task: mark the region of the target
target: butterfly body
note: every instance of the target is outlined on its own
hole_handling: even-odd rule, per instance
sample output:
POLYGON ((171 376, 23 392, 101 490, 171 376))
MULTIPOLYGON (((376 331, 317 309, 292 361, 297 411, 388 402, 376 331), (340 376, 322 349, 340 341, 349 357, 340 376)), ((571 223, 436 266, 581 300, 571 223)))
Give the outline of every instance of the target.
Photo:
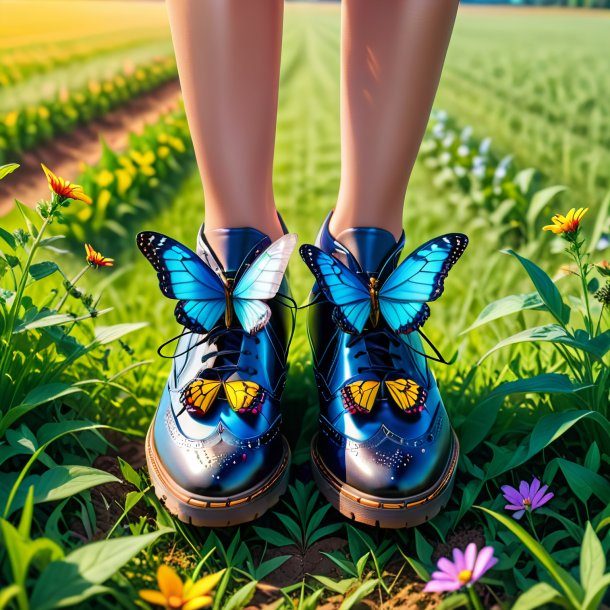
POLYGON ((379 320, 380 313, 379 296, 379 280, 374 277, 369 277, 369 289, 371 300, 371 310, 370 319, 373 327, 377 327, 379 320))
POLYGON ((225 303, 225 324, 226 328, 230 328, 233 322, 234 313, 233 298, 233 279, 224 277, 224 281, 225 303))

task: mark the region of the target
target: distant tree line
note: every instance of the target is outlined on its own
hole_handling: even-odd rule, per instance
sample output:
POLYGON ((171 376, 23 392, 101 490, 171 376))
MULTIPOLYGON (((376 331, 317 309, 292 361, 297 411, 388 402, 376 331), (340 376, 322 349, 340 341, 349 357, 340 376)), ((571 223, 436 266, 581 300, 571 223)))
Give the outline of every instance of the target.
POLYGON ((463 3, 468 4, 505 4, 531 6, 561 6, 572 7, 595 8, 610 8, 610 0, 462 0, 463 3))

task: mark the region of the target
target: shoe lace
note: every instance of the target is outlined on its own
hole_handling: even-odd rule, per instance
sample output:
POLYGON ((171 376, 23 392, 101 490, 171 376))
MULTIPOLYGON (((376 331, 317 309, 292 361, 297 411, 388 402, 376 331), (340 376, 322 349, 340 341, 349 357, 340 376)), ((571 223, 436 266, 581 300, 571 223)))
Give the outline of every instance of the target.
POLYGON ((359 374, 366 371, 378 373, 382 376, 394 370, 390 350, 390 346, 399 347, 402 342, 387 329, 377 329, 356 335, 351 336, 347 341, 347 347, 352 348, 360 343, 363 349, 357 351, 354 355, 354 359, 360 359, 364 356, 368 356, 370 366, 358 366, 357 370, 359 374))
MULTIPOLYGON (((158 347, 157 352, 161 357, 171 359, 177 358, 187 354, 192 350, 204 344, 214 345, 217 349, 209 351, 202 355, 201 360, 203 364, 215 357, 214 366, 209 369, 218 373, 219 378, 234 372, 242 372, 250 377, 258 374, 258 369, 251 366, 246 367, 240 364, 242 355, 252 355, 252 350, 244 346, 246 337, 252 339, 257 346, 262 342, 259 336, 253 335, 246 330, 238 326, 232 326, 228 328, 220 322, 208 331, 201 333, 185 328, 182 332, 166 341, 158 347), (199 335, 200 339, 190 344, 187 348, 179 353, 167 354, 163 353, 163 348, 189 334, 199 335)), ((297 304, 292 297, 278 293, 275 298, 275 302, 290 309, 292 314, 291 334, 289 341, 290 344, 295 328, 297 304)))

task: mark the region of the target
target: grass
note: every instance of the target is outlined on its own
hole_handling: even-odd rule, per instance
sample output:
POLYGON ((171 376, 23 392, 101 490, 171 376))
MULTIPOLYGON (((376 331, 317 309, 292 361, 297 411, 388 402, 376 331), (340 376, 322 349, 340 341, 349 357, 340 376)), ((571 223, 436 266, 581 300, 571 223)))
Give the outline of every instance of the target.
MULTIPOLYGON (((473 540, 492 544, 501 562, 476 590, 488 608, 498 600, 507 609, 523 591, 551 583, 564 606, 585 608, 585 590, 594 601, 610 545, 609 524, 608 442, 608 361, 593 354, 608 348, 607 318, 595 340, 587 331, 586 297, 576 276, 570 275, 554 285, 543 271, 500 251, 502 231, 491 213, 461 204, 455 192, 435 186, 435 175, 421 159, 417 164, 407 194, 405 216, 407 251, 440 232, 464 231, 472 244, 448 277, 444 297, 434 304, 426 332, 446 355, 459 352, 455 365, 433 367, 463 448, 456 490, 447 510, 430 524, 404 532, 386 532, 349 525, 325 504, 308 478, 308 443, 316 424, 316 397, 302 314, 290 355, 292 373, 283 399, 284 429, 295 450, 290 492, 276 509, 252 525, 215 531, 187 527, 166 515, 148 485, 146 474, 122 463, 116 475, 132 484, 128 489, 86 487, 83 475, 109 484, 108 473, 79 471, 80 493, 68 498, 55 491, 59 504, 41 501, 42 478, 31 510, 24 485, 17 500, 25 509, 0 522, 2 539, 13 541, 13 563, 22 548, 40 549, 41 557, 22 582, 31 600, 40 600, 58 570, 96 556, 92 537, 103 519, 110 519, 109 543, 123 545, 107 575, 86 573, 87 588, 109 581, 110 588, 88 602, 94 607, 132 607, 139 588, 153 587, 156 566, 168 562, 184 576, 227 569, 218 585, 214 608, 244 608, 255 592, 253 581, 273 582, 282 607, 313 608, 332 597, 347 610, 365 596, 375 604, 409 588, 408 603, 438 605, 440 597, 421 597, 419 590, 439 557, 473 540), (523 529, 504 516, 500 487, 535 475, 551 485, 556 498, 523 529), (539 300, 536 310, 519 309, 498 319, 461 336, 487 304, 517 293, 533 293, 539 300), (539 329, 526 343, 516 343, 479 361, 490 348, 518 333, 553 323, 565 342, 558 343, 539 329), (48 565, 43 558, 51 553, 83 553, 48 565), (12 526, 24 540, 38 539, 37 546, 17 541, 12 526), (306 563, 324 551, 327 563, 306 563), (570 323, 564 318, 567 306, 572 307, 570 323)), ((116 271, 87 272, 79 286, 86 294, 104 292, 100 307, 115 307, 98 320, 85 320, 76 327, 75 337, 83 343, 98 326, 147 322, 147 326, 87 354, 54 381, 73 385, 89 379, 96 392, 53 400, 39 406, 7 432, 3 459, 10 449, 11 482, 24 466, 23 449, 49 438, 49 422, 67 431, 31 469, 35 477, 65 465, 89 467, 95 455, 107 452, 107 440, 95 434, 97 425, 111 425, 143 438, 171 365, 156 356, 156 346, 180 331, 172 315, 173 304, 160 294, 154 272, 136 249, 133 234, 103 254, 116 257, 116 271), (72 433, 70 426, 87 419, 86 431, 72 433)), ((336 197, 339 181, 338 8, 297 5, 287 9, 274 180, 278 208, 301 242, 311 242, 336 197)), ((137 228, 165 232, 193 248, 204 205, 200 180, 194 166, 170 200, 137 228)), ((22 393, 36 385, 40 370, 61 369, 60 343, 45 345, 43 332, 19 335, 16 351, 32 354, 22 372, 18 356, 8 370, 20 376, 22 393)), ((519 251, 552 275, 570 259, 557 250, 543 232, 519 251)), ((472 28, 504 27, 493 13, 485 17, 465 13, 458 25, 454 48, 471 44, 472 28)), ((491 136, 500 153, 519 153, 523 165, 534 163, 528 151, 496 136, 503 130, 498 120, 493 124, 474 123, 479 137, 491 136)), ((31 304, 57 303, 49 287, 63 291, 57 272, 28 287, 31 304)), ((312 280, 296 256, 289 267, 296 301, 305 300, 312 280)), ((514 30, 515 39, 565 27, 563 16, 514 30)), ((73 257, 52 255, 72 278, 84 262, 79 248, 73 257)), ((593 200, 583 236, 589 234, 600 207, 593 200)), ((83 295, 68 299, 66 311, 83 312, 83 295)), ((453 108, 452 117, 463 126, 477 117, 453 108)), ((27 608, 27 595, 21 591, 12 607, 27 608)), ((451 68, 441 87, 441 104, 450 80, 451 68)), ((3 574, 10 574, 5 556, 0 556, 3 574)), ((538 165, 554 180, 552 166, 538 165)), ((15 229, 14 214, 2 227, 15 229)), ((469 603, 457 595, 453 607, 469 603)), ((262 587, 254 601, 262 604, 262 587)), ((95 246, 95 234, 85 235, 95 246)), ((66 592, 74 582, 66 577, 66 592)))
POLYGON ((437 98, 438 105, 472 126, 480 136, 491 135, 499 147, 515 155, 521 165, 540 168, 556 183, 568 184, 574 191, 573 197, 576 202, 599 200, 610 188, 610 160, 608 149, 610 138, 610 116, 605 101, 610 90, 604 58, 610 53, 610 40, 607 35, 609 12, 603 11, 581 15, 558 12, 550 16, 546 12, 528 13, 500 9, 495 11, 462 10, 459 14, 437 98))

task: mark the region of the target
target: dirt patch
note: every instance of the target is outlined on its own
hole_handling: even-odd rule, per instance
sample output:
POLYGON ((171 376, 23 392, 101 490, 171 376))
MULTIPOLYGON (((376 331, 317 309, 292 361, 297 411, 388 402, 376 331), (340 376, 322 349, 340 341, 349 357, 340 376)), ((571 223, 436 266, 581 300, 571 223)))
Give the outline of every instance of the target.
POLYGON ((74 182, 79 175, 81 162, 91 166, 99 161, 102 149, 100 141, 101 136, 112 149, 119 150, 127 146, 129 133, 141 133, 146 125, 155 122, 161 114, 174 110, 178 107, 180 96, 179 82, 177 78, 131 100, 115 110, 85 125, 80 126, 73 132, 59 136, 31 151, 24 152, 20 159, 14 159, 22 165, 0 183, 0 217, 12 209, 15 198, 33 207, 39 199, 48 198, 48 184, 40 165, 41 161, 59 176, 74 182))

